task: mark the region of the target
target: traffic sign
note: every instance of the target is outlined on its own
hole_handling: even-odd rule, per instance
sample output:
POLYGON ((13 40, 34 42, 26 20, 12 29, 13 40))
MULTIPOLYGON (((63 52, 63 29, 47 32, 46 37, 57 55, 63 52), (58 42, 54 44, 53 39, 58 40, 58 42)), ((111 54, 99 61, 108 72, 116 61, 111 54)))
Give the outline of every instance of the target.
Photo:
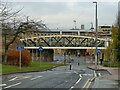
POLYGON ((99 49, 97 49, 97 53, 100 53, 102 51, 99 49))
POLYGON ((24 46, 17 46, 16 49, 19 50, 24 50, 24 46))
POLYGON ((37 49, 41 52, 43 51, 43 48, 41 46, 37 49))
POLYGON ((16 49, 20 51, 20 55, 19 62, 19 67, 21 70, 21 58, 22 60, 21 54, 21 50, 24 50, 24 46, 17 46, 16 49))

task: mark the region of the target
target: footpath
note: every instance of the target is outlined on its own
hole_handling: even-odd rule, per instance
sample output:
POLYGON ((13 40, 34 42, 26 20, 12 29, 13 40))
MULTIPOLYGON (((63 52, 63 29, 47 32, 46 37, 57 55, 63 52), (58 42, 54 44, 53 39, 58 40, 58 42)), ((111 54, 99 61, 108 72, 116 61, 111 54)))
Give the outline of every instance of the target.
POLYGON ((120 90, 120 74, 119 76, 120 72, 120 68, 106 67, 104 67, 100 65, 97 66, 97 70, 95 67, 95 65, 89 65, 88 68, 96 71, 107 71, 110 73, 108 74, 104 74, 100 76, 97 76, 95 80, 94 84, 92 88, 107 88, 116 90, 120 90))

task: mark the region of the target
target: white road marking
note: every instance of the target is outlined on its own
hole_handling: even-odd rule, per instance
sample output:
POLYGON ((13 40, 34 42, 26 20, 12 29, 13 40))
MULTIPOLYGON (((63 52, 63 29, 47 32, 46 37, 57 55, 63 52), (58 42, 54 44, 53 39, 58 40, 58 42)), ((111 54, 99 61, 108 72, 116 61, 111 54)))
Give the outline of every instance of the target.
POLYGON ((80 79, 74 84, 78 84, 82 78, 78 78, 80 79))
POLYGON ((89 82, 86 88, 90 88, 89 87, 91 83, 92 82, 89 82))
POLYGON ((89 88, 92 82, 95 78, 94 76, 93 78, 86 80, 88 81, 84 84, 83 88, 89 88))
POLYGON ((82 76, 83 75, 79 74, 80 78, 82 78, 82 76))
POLYGON ((70 90, 75 87, 73 86, 68 90, 70 90))
POLYGON ((74 88, 74 86, 70 87, 73 88, 74 88))
POLYGON ((90 79, 88 79, 82 88, 85 88, 87 84, 88 84, 90 79))
POLYGON ((8 88, 19 85, 20 84, 22 83, 20 82, 12 85, 10 85, 6 87, 4 87, 5 89, 8 88))
POLYGON ((13 81, 19 77, 15 77, 11 79, 8 81, 13 81))
POLYGON ((0 84, 0 86, 6 86, 6 84, 0 84))
POLYGON ((94 70, 94 76, 97 77, 97 75, 94 70))
POLYGON ((89 76, 93 76, 93 74, 84 74, 82 75, 89 76))
MULTIPOLYGON (((82 75, 80 73, 79 76, 80 77, 76 83, 74 85, 78 84, 82 78, 82 75)), ((68 90, 70 90, 75 87, 73 86, 68 90)))
POLYGON ((74 84, 78 84, 82 78, 82 75, 80 73, 79 76, 80 77, 76 83, 74 84))
POLYGON ((64 81, 67 82, 69 81, 64 81))
POLYGON ((75 71, 74 72, 75 74, 79 74, 75 71))
POLYGON ((34 80, 43 76, 38 76, 29 80, 34 80))
POLYGON ((101 73, 98 73, 99 76, 101 76, 101 73))
POLYGON ((15 80, 20 80, 32 77, 30 76, 24 76, 26 77, 22 77, 18 79, 15 80))

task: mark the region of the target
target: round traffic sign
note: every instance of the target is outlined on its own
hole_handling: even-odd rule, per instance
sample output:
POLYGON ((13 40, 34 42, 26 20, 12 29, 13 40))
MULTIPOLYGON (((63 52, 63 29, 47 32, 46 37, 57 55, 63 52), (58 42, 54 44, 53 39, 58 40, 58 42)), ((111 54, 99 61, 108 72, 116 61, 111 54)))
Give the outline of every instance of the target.
POLYGON ((43 51, 43 48, 41 46, 37 49, 41 52, 43 51))

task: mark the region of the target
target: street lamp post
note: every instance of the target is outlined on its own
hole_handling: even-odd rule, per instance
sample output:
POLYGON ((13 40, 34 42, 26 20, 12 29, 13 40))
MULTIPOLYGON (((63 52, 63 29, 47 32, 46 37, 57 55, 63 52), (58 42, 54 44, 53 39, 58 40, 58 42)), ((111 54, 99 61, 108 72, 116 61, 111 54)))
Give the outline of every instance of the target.
MULTIPOLYGON (((91 21, 91 29, 90 27, 91 33, 91 40, 93 37, 93 33, 92 35, 93 31, 94 27, 93 28, 93 23, 91 21)), ((92 45, 91 43, 91 65, 93 62, 93 54, 92 56, 93 52, 92 45)))
POLYGON ((97 42, 98 32, 97 28, 98 24, 97 13, 97 2, 92 2, 96 4, 96 9, 95 18, 95 22, 96 28, 95 26, 96 30, 96 42, 95 55, 95 69, 97 69, 97 42))

